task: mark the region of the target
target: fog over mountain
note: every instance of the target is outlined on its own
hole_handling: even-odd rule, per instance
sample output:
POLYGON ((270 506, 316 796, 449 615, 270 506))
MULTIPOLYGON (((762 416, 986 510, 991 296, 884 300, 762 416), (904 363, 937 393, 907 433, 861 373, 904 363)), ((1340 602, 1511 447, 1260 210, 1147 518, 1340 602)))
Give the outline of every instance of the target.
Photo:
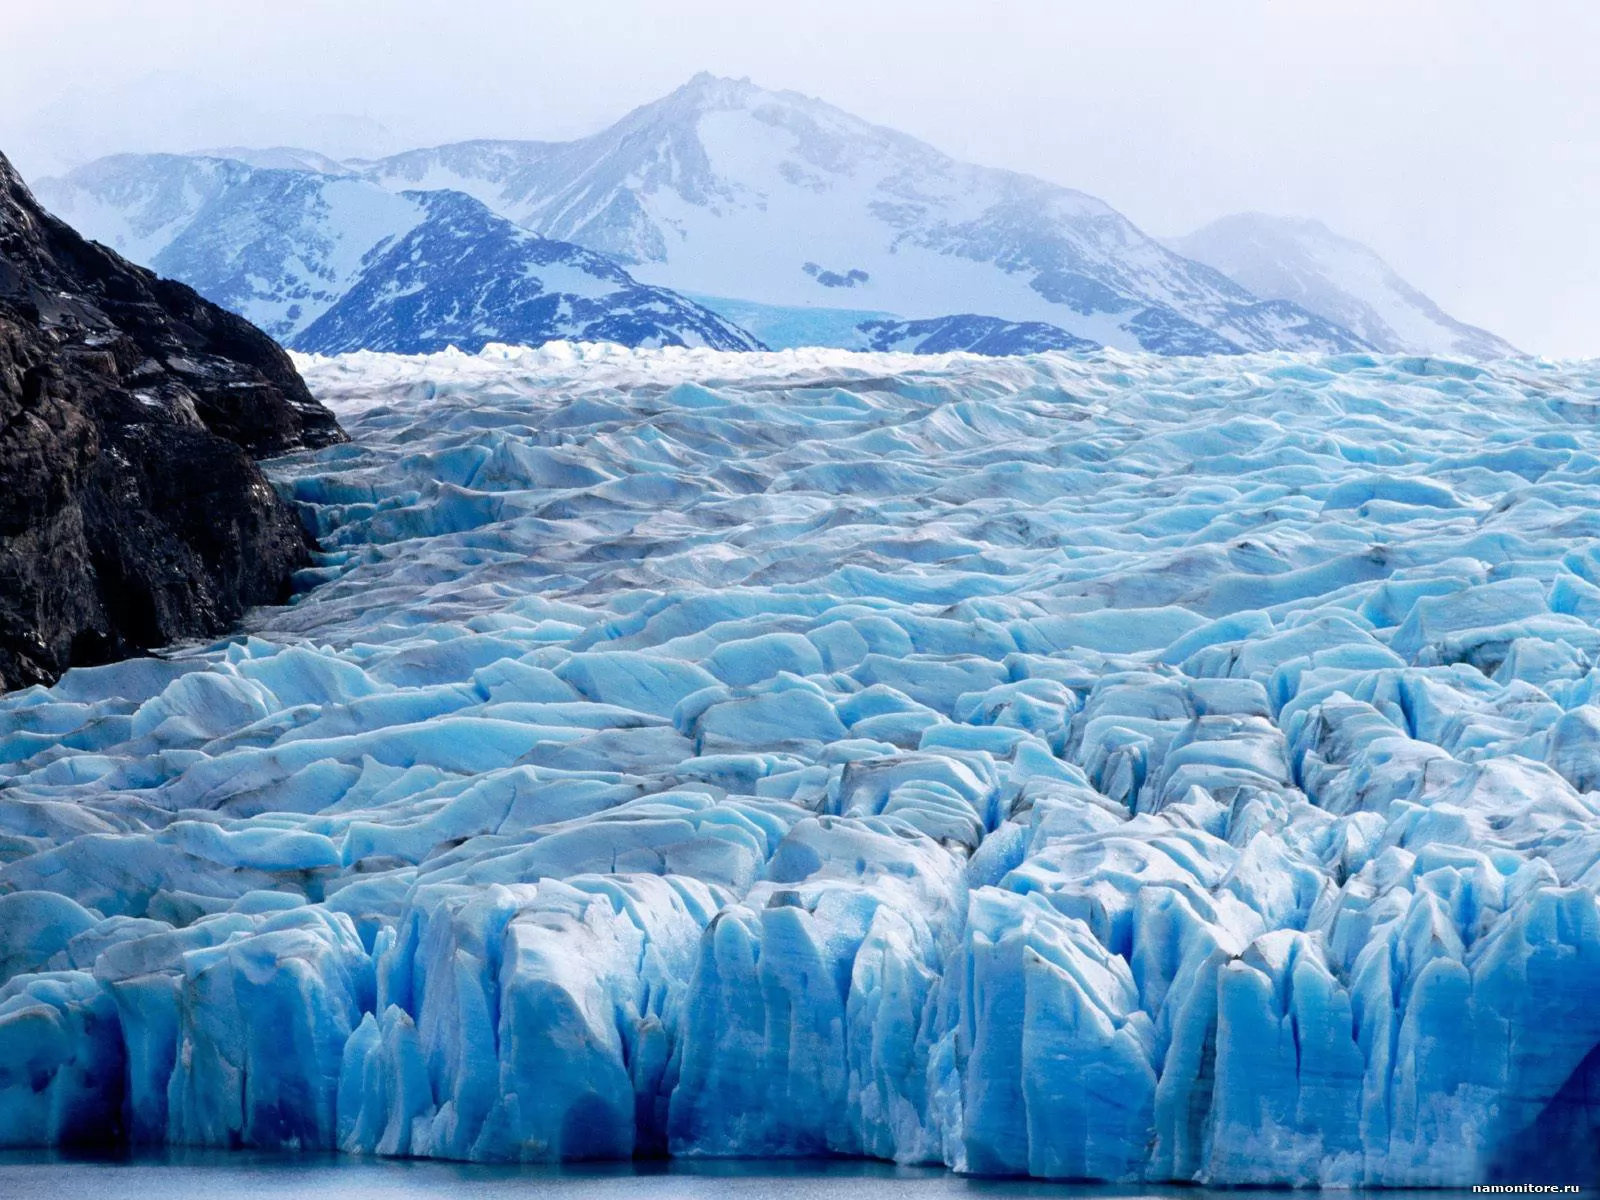
POLYGON ((0 142, 30 181, 111 152, 301 145, 341 159, 481 137, 566 141, 596 132, 702 70, 820 97, 872 123, 899 129, 962 161, 1018 171, 1101 197, 1150 235, 1181 236, 1232 212, 1312 218, 1365 245, 1447 312, 1533 353, 1569 355, 1600 352, 1600 226, 1589 214, 1600 177, 1600 92, 1587 83, 1600 43, 1600 9, 1570 0, 1527 6, 1434 0, 1399 6, 1364 0, 1332 7, 1238 3, 1218 12, 1172 2, 1088 7, 1013 0, 976 23, 947 0, 846 5, 836 0, 750 12, 722 0, 688 0, 671 8, 614 0, 602 22, 578 8, 465 0, 446 23, 420 1, 207 5, 195 0, 150 0, 134 14, 102 0, 68 0, 8 13, 0 70, 0 142))
POLYGON ((962 349, 1001 354, 1102 346, 1172 355, 1231 354, 1263 350, 1413 353, 1495 358, 1521 353, 1506 340, 1453 318, 1364 246, 1310 222, 1237 215, 1163 246, 1101 199, 1036 178, 960 162, 905 134, 869 123, 820 99, 703 73, 598 133, 568 142, 481 139, 345 162, 288 146, 200 155, 112 155, 38 183, 41 197, 89 235, 185 282, 303 351, 382 349, 409 352, 577 337, 643 345, 899 347, 925 353, 962 349))

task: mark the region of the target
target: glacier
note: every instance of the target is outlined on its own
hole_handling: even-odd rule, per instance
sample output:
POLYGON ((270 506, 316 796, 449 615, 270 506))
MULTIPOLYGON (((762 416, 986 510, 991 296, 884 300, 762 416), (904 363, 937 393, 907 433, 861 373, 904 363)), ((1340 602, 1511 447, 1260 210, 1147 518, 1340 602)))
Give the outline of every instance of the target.
POLYGON ((1177 360, 1108 352, 999 359, 821 351, 746 354, 555 343, 408 358, 367 352, 298 362, 354 440, 268 464, 324 548, 288 607, 256 611, 236 638, 100 668, 0 698, 0 1146, 116 1141, 507 1161, 646 1156, 860 1156, 1046 1179, 1364 1186, 1594 1178, 1600 1096, 1600 364, 1336 355, 1177 360))

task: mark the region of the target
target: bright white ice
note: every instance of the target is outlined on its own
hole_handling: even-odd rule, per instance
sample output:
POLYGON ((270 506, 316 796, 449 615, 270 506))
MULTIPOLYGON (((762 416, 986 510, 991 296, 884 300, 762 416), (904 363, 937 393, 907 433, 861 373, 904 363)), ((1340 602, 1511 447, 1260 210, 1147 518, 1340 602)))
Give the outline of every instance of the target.
POLYGON ((296 605, 257 614, 251 636, 214 648, 86 671, 0 701, 0 1143, 39 1144, 96 1136, 497 1160, 645 1154, 853 1154, 1048 1177, 1352 1184, 1470 1183, 1592 1168, 1600 1101, 1600 695, 1600 366, 1392 359, 922 358, 832 352, 737 355, 556 346, 410 359, 365 354, 301 363, 354 442, 274 465, 328 550, 296 605))

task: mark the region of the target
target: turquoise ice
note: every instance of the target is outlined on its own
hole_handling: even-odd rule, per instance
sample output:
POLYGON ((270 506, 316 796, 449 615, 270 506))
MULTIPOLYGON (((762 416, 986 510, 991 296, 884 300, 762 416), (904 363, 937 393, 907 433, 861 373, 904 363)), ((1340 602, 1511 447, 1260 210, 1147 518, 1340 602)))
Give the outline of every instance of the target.
POLYGON ((1108 353, 991 360, 803 351, 745 356, 558 345, 412 358, 364 354, 301 363, 354 442, 272 465, 325 547, 292 606, 261 612, 230 642, 91 670, 0 699, 0 1144, 33 1146, 99 1138, 505 1161, 656 1155, 857 1155, 1040 1178, 1407 1186, 1594 1175, 1600 1098, 1600 366, 1370 357, 1165 360, 1108 353))

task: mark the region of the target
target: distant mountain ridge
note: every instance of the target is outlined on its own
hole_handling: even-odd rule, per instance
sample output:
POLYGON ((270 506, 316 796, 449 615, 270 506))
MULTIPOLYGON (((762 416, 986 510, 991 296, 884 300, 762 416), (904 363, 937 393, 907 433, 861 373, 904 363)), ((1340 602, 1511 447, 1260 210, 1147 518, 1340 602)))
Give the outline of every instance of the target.
POLYGON ((227 156, 113 156, 37 186, 42 197, 89 233, 247 316, 293 347, 376 345, 413 349, 447 340, 639 337, 639 344, 905 346, 1106 346, 1184 356, 1271 350, 1338 352, 1390 349, 1493 357, 1516 351, 1495 335, 1455 322, 1358 244, 1338 239, 1337 264, 1320 266, 1331 240, 1275 232, 1274 250, 1247 255, 1235 222, 1162 244, 1095 197, 1019 174, 964 164, 909 136, 872 125, 819 100, 704 74, 596 134, 570 142, 476 140, 344 163, 298 148, 230 149, 227 156), (552 253, 511 235, 513 225, 567 248, 567 266, 590 254, 566 290, 523 282, 555 268, 552 253), (479 250, 459 252, 441 232, 478 237, 479 250), (888 336, 880 321, 929 330, 929 336, 888 336), (449 192, 462 199, 431 208, 421 197, 449 192), (391 251, 408 239, 414 256, 399 263, 391 251), (408 280, 402 290, 381 274, 399 270, 408 280))
POLYGON ((1359 337, 1314 314, 1266 304, 1226 275, 1174 253, 1093 196, 1018 174, 964 164, 907 135, 870 124, 819 100, 704 74, 595 135, 570 142, 473 141, 404 153, 351 167, 391 190, 444 187, 467 192, 526 228, 591 248, 624 263, 637 278, 673 289, 779 306, 835 306, 886 311, 914 321, 975 312, 1010 322, 1043 322, 1072 337, 1125 349, 1188 354, 1273 349, 1336 350, 1367 348, 1359 337))
MULTIPOLYGON (((329 353, 364 348, 417 354, 453 345, 473 351, 492 341, 539 343, 557 338, 620 341, 637 346, 686 345, 736 350, 761 348, 759 342, 729 321, 671 291, 641 284, 615 263, 582 247, 542 237, 498 216, 468 195, 446 191, 393 192, 356 176, 306 168, 254 167, 235 159, 172 155, 128 155, 99 160, 61 179, 41 182, 40 193, 62 216, 88 234, 249 319, 291 348, 329 353)), ((281 151, 266 157, 290 159, 299 152, 281 151)))
POLYGON ((1031 354, 1057 350, 1076 351, 1096 348, 1094 343, 1076 338, 1057 327, 1040 322, 1007 322, 997 318, 959 313, 950 317, 915 321, 879 320, 865 322, 857 327, 865 342, 864 349, 931 354, 965 352, 993 356, 1031 354))
POLYGON ((1185 236, 1167 240, 1172 249, 1217 269, 1258 295, 1290 302, 1321 314, 1352 331, 1380 351, 1457 355, 1487 359, 1522 353, 1502 338, 1453 318, 1363 244, 1335 233, 1320 221, 1248 213, 1224 217, 1185 236))
POLYGON ((761 343, 715 313, 668 290, 640 284, 614 262, 583 248, 533 234, 494 214, 473 198, 452 190, 402 193, 425 213, 424 219, 401 235, 379 242, 363 259, 362 273, 334 305, 294 336, 296 349, 331 354, 363 349, 432 353, 452 346, 476 350, 489 341, 540 343, 558 339, 618 343, 630 346, 694 345, 726 350, 760 350, 761 343))

